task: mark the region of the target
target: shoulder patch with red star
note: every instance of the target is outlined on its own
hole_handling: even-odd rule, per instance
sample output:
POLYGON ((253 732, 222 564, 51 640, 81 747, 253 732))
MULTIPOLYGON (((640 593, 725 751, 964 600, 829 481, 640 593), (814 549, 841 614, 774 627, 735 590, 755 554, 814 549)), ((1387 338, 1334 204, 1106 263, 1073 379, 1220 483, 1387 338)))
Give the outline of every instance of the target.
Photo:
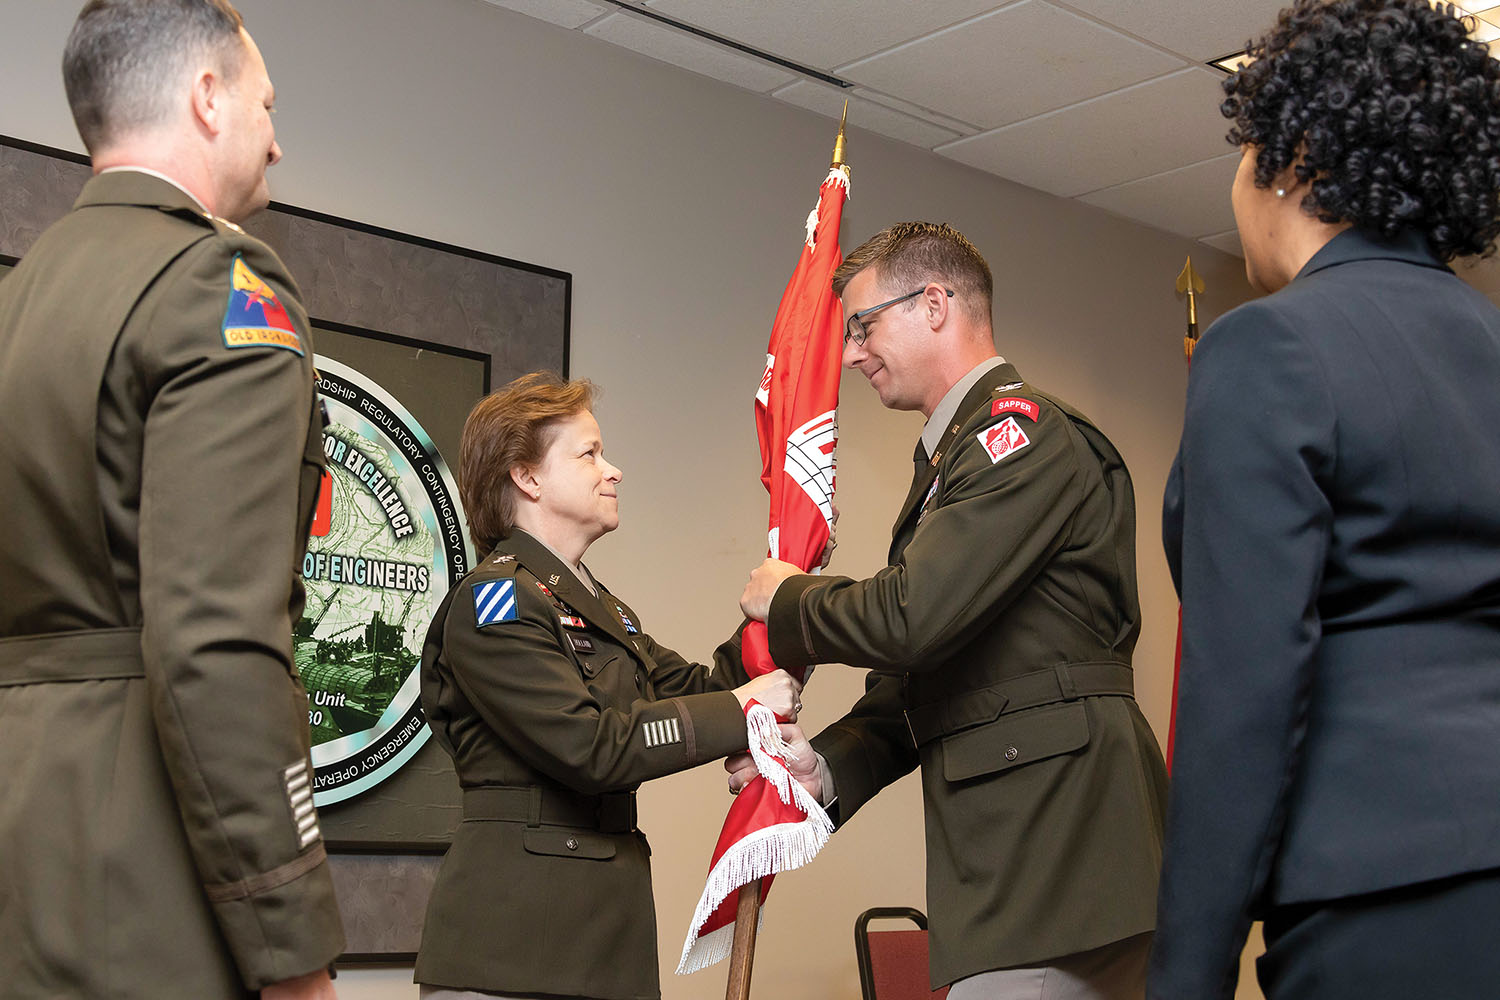
POLYGON ((231 290, 221 330, 225 348, 271 347, 291 351, 300 356, 304 355, 303 343, 289 315, 270 286, 250 269, 238 253, 231 264, 231 290))

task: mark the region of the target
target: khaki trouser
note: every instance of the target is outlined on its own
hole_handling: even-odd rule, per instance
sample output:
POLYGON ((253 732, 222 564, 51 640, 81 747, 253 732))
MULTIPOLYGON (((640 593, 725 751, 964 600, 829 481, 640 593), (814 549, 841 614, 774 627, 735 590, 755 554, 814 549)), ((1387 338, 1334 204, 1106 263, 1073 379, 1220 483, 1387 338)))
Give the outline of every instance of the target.
POLYGON ((1149 931, 1087 952, 1057 958, 1047 966, 995 970, 968 977, 953 984, 947 1000, 1143 1000, 1145 993, 1146 970, 1152 935, 1149 931))

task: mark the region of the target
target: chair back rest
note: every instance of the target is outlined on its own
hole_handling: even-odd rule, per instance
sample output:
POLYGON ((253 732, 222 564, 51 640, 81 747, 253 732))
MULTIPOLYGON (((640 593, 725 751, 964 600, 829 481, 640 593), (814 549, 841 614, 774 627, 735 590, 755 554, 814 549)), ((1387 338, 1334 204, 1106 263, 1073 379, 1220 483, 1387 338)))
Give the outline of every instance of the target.
POLYGON ((885 907, 868 909, 857 918, 855 927, 856 949, 864 1000, 930 1000, 947 997, 948 986, 932 991, 929 986, 929 951, 925 915, 919 910, 908 907, 885 907), (916 924, 918 929, 868 930, 871 919, 904 918, 916 924))

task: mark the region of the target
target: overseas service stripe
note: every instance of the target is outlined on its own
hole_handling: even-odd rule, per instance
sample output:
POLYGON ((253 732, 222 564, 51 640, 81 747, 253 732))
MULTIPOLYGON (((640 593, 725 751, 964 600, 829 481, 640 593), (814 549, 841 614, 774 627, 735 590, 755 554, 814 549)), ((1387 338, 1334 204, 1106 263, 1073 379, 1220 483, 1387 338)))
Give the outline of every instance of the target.
POLYGON ((320 831, 309 785, 308 763, 304 760, 283 769, 283 780, 300 848, 304 848, 320 838, 320 831))
POLYGON ((647 748, 670 745, 682 742, 682 737, 679 721, 675 716, 664 719, 647 722, 642 729, 647 748))

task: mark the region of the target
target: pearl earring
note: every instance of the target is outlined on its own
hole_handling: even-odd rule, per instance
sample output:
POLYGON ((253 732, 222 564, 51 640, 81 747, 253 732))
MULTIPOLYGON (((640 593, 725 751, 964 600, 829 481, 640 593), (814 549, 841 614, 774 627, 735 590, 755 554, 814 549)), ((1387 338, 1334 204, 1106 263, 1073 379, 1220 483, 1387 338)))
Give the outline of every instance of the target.
POLYGON ((1284 198, 1287 193, 1286 189, 1282 188, 1277 188, 1275 193, 1278 198, 1284 198))

